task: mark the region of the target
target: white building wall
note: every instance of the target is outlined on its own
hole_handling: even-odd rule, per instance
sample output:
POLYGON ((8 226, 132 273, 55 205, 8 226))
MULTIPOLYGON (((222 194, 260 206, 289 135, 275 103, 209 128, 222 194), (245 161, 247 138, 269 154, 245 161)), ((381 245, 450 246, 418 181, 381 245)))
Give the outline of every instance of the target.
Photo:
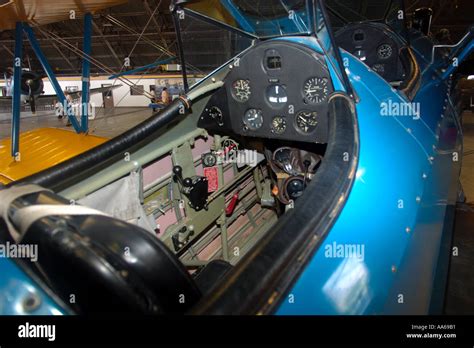
MULTIPOLYGON (((91 89, 102 87, 103 84, 109 84, 122 85, 122 86, 113 90, 114 103, 116 107, 147 107, 150 103, 150 99, 142 95, 130 95, 130 86, 119 80, 110 80, 105 76, 103 77, 91 77, 91 89)), ((129 76, 127 78, 131 83, 144 86, 144 91, 150 93, 150 86, 154 85, 161 86, 168 85, 168 83, 182 85, 182 81, 180 75, 151 75, 146 77, 136 76, 129 76)), ((58 77, 58 81, 62 89, 66 91, 66 87, 76 87, 80 90, 82 90, 82 83, 80 77, 58 77)), ((47 78, 43 78, 45 94, 56 94, 51 84, 47 78)), ((100 107, 103 102, 101 93, 91 95, 91 102, 95 104, 96 107, 100 107)), ((0 87, 5 85, 5 81, 0 79, 0 87)), ((190 84, 191 86, 196 78, 190 78, 190 84)))
MULTIPOLYGON (((98 79, 91 79, 90 84, 90 89, 99 88, 103 85, 113 84, 114 85, 122 85, 122 86, 113 90, 114 103, 116 107, 147 107, 150 103, 150 99, 142 95, 130 95, 130 86, 118 80, 98 79)), ((64 90, 68 87, 77 87, 78 90, 82 90, 82 81, 75 78, 70 80, 63 78, 59 78, 58 81, 62 89, 64 90)), ((155 78, 150 78, 138 79, 128 79, 133 83, 139 85, 143 85, 146 92, 150 92, 150 86, 155 84, 155 78)), ((103 102, 102 93, 97 93, 92 95, 90 100, 96 107, 100 107, 103 102)), ((46 79, 44 81, 44 90, 45 94, 55 94, 52 84, 46 79)))

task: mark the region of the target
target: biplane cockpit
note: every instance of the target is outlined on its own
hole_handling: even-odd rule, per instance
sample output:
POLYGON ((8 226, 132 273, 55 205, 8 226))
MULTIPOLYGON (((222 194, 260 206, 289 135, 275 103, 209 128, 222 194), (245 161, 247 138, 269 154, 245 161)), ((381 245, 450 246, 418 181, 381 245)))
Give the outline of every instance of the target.
MULTIPOLYGON (((27 179, 28 183, 38 184, 55 192, 40 190, 16 199, 13 210, 26 213, 33 206, 50 205, 63 206, 71 202, 78 208, 64 208, 64 214, 46 215, 23 228, 21 242, 39 244, 45 257, 31 269, 65 301, 72 291, 76 294, 73 310, 80 313, 107 311, 133 311, 154 313, 187 312, 203 297, 210 296, 224 277, 238 267, 276 233, 291 238, 294 223, 301 225, 301 221, 318 223, 336 218, 335 211, 341 208, 341 194, 349 189, 357 159, 354 100, 334 39, 321 11, 303 1, 286 1, 252 2, 236 0, 229 2, 192 1, 179 3, 182 14, 205 22, 212 18, 229 30, 245 37, 251 44, 151 120, 104 144, 102 149, 87 153, 27 179), (318 201, 325 206, 315 213, 307 202, 318 201), (87 209, 88 216, 73 213, 73 209, 87 209), (278 232, 284 218, 288 232, 278 232), (301 207, 296 218, 295 206, 301 207)), ((286 247, 298 241, 297 237, 281 245, 286 247)), ((267 261, 285 254, 276 252, 267 261)), ((268 275, 278 263, 268 266, 268 275)))

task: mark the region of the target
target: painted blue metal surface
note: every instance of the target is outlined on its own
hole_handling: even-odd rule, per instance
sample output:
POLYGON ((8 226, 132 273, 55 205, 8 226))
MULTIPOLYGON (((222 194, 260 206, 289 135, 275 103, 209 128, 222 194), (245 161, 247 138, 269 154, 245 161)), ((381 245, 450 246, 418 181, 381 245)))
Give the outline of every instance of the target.
POLYGON ((0 313, 3 315, 62 315, 68 312, 57 304, 55 300, 40 287, 13 261, 9 259, 0 258, 0 268, 2 271, 0 278, 0 313), (30 307, 24 303, 33 299, 36 301, 35 306, 30 307))
POLYGON ((169 58, 162 60, 158 60, 150 64, 134 69, 115 74, 112 75, 107 78, 110 79, 115 79, 122 76, 135 74, 138 72, 146 71, 147 70, 155 67, 161 65, 169 63, 176 59, 178 57, 169 57, 169 58))
POLYGON ((406 115, 394 116, 381 115, 382 103, 409 103, 406 97, 350 54, 344 53, 344 59, 348 61, 347 71, 352 85, 360 99, 356 107, 361 141, 357 177, 347 202, 332 229, 290 292, 290 297, 281 304, 276 314, 335 314, 428 313, 430 307, 446 209, 448 205, 454 203, 459 167, 453 160, 453 153, 460 150, 461 143, 460 130, 452 118, 456 117, 449 109, 448 84, 432 69, 428 69, 423 76, 423 86, 413 102, 421 106, 419 118, 406 115), (357 246, 362 252, 360 257, 340 257, 331 252, 341 246, 357 246))
MULTIPOLYGON (((474 40, 470 40, 470 41, 467 45, 457 56, 453 57, 452 58, 453 61, 446 70, 443 75, 443 79, 447 79, 452 74, 453 74, 459 65, 461 63, 469 57, 474 50, 474 40)), ((474 36, 474 35, 470 35, 470 37, 474 36)))
MULTIPOLYGON (((83 132, 88 132, 88 106, 90 99, 90 62, 88 58, 83 58, 82 67, 82 100, 81 127, 83 132)), ((84 17, 84 32, 83 47, 83 51, 86 56, 91 56, 92 25, 92 21, 93 19, 91 14, 87 13, 84 17)))
POLYGON ((249 23, 249 19, 243 15, 231 0, 221 0, 221 3, 226 9, 235 19, 241 28, 246 31, 253 34, 255 33, 255 30, 253 26, 249 23))
POLYGON ((43 53, 41 49, 34 33, 32 29, 28 24, 24 24, 23 27, 27 35, 31 45, 36 55, 49 79, 56 93, 59 100, 63 105, 67 105, 66 112, 67 110, 67 115, 73 127, 77 133, 82 133, 83 131, 66 99, 63 91, 56 78, 52 69, 43 53))
POLYGON ((220 0, 221 3, 235 20, 239 27, 241 29, 249 33, 262 37, 285 35, 308 34, 310 31, 310 23, 308 11, 302 10, 292 10, 292 5, 285 5, 288 11, 288 15, 270 20, 263 20, 258 17, 254 17, 246 15, 236 6, 232 0, 220 0))
POLYGON ((11 156, 16 157, 19 151, 20 120, 21 102, 21 84, 22 62, 23 38, 23 24, 19 22, 16 23, 15 36, 15 47, 13 67, 14 71, 13 82, 12 114, 11 133, 12 144, 11 147, 11 156))

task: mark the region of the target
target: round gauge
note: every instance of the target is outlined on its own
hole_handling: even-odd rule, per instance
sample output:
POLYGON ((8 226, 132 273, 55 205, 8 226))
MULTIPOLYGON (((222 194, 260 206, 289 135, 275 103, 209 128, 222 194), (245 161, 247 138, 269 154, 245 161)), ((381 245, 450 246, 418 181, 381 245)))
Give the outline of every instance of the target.
POLYGON ((285 118, 280 116, 277 116, 273 118, 271 127, 271 131, 276 134, 283 134, 285 131, 287 127, 287 123, 285 118))
POLYGON ((216 156, 212 153, 209 153, 202 155, 202 162, 204 167, 213 167, 216 165, 217 161, 217 160, 216 156))
POLYGON ((251 81, 247 80, 240 79, 233 82, 232 87, 232 94, 235 99, 240 102, 244 102, 248 101, 251 95, 251 91, 250 82, 251 81))
POLYGON ((216 121, 218 125, 221 126, 224 124, 223 121, 223 114, 221 110, 217 106, 213 106, 208 110, 208 114, 210 118, 211 118, 216 121))
POLYGON ((329 93, 328 83, 328 79, 326 78, 312 77, 305 82, 303 90, 305 99, 311 103, 316 104, 322 103, 327 100, 329 93))
POLYGON ((280 107, 284 105, 288 102, 288 97, 285 89, 282 85, 276 84, 275 84, 268 87, 266 92, 266 96, 269 103, 273 106, 280 107))
POLYGON ((318 116, 317 112, 306 111, 302 111, 297 114, 296 119, 296 125, 297 129, 303 133, 307 134, 310 133, 315 130, 318 124, 318 116))
POLYGON ((374 71, 382 75, 384 74, 385 70, 385 65, 383 64, 378 63, 378 64, 373 65, 372 68, 374 71))
POLYGON ((391 57, 393 52, 393 51, 392 47, 388 44, 383 44, 379 46, 377 50, 378 57, 381 59, 387 59, 391 57))
POLYGON ((261 110, 254 109, 250 109, 246 111, 243 121, 245 126, 245 127, 251 130, 256 130, 260 129, 263 125, 263 114, 261 110))

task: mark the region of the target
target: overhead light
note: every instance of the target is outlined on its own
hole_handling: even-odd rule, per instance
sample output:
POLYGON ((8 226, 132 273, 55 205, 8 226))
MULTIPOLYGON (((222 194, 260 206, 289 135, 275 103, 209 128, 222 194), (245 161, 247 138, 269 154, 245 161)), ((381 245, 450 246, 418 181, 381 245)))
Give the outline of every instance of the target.
POLYGON ((467 77, 467 80, 474 80, 474 75, 471 75, 467 77))

